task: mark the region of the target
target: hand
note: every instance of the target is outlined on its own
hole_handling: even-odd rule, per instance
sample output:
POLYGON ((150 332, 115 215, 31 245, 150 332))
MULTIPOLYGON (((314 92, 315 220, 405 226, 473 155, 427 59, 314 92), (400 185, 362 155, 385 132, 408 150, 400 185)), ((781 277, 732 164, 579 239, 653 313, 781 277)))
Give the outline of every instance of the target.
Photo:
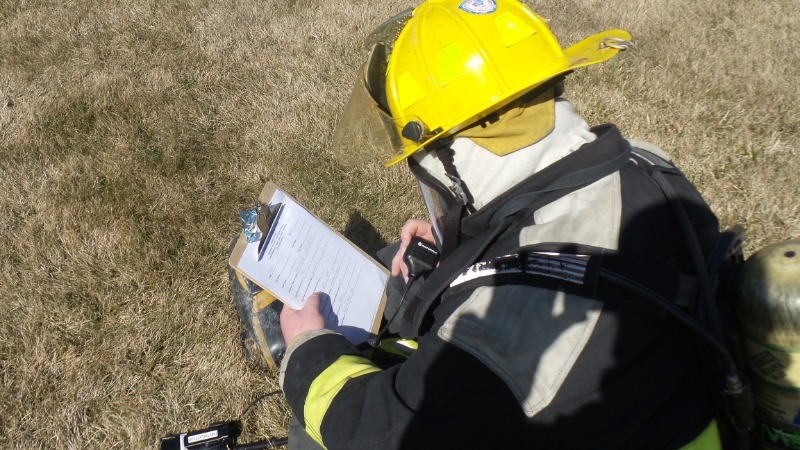
POLYGON ((400 238, 401 244, 391 263, 391 276, 397 276, 402 275, 407 283, 408 279, 408 268, 403 260, 403 256, 412 238, 416 236, 434 244, 435 240, 433 234, 433 227, 431 223, 427 221, 413 219, 407 221, 400 230, 400 238))
POLYGON ((280 324, 282 333, 285 341, 288 347, 297 336, 303 332, 324 329, 325 327, 324 319, 320 311, 323 294, 315 293, 308 297, 303 307, 299 310, 295 310, 285 304, 280 315, 280 324))

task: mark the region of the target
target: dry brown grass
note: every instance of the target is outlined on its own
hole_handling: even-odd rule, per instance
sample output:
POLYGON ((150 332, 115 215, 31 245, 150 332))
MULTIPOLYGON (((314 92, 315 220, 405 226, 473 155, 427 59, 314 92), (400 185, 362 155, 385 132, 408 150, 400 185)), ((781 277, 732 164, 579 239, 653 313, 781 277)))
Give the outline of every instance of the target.
MULTIPOLYGON (((359 44, 369 29, 413 1, 357 2, 353 0, 227 1, 184 0, 171 2, 0 0, 0 298, 0 407, 0 448, 45 448, 140 449, 157 447, 160 436, 238 417, 254 396, 276 389, 276 376, 247 366, 239 352, 237 315, 228 295, 225 271, 227 243, 238 230, 238 212, 251 204, 266 179, 272 179, 341 231, 357 213, 373 224, 381 239, 390 240, 405 219, 422 213, 410 179, 403 169, 384 171, 375 163, 349 169, 329 159, 326 146, 363 53, 359 44)), ((612 62, 578 72, 569 79, 567 94, 592 123, 615 122, 628 136, 650 140, 666 148, 705 193, 725 224, 744 223, 749 231, 748 251, 800 233, 800 162, 800 4, 794 0, 760 2, 668 0, 572 1, 536 1, 529 2, 547 18, 564 46, 606 27, 628 28, 636 39, 637 47, 612 62)), ((279 396, 258 404, 245 418, 244 441, 284 435, 289 412, 279 396)))

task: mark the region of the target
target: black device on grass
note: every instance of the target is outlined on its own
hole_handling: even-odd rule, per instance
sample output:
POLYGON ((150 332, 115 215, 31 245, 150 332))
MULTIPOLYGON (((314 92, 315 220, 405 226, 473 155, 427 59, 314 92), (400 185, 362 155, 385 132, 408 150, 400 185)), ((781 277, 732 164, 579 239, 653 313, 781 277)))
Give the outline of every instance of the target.
POLYGON ((181 434, 173 434, 162 438, 161 443, 161 450, 189 450, 193 449, 214 450, 226 450, 235 448, 237 439, 241 433, 242 427, 240 421, 230 421, 213 423, 206 429, 192 431, 181 434))
POLYGON ((275 448, 287 444, 287 438, 281 439, 260 441, 248 444, 237 445, 237 440, 242 430, 241 421, 233 421, 212 423, 208 428, 188 432, 181 434, 173 434, 162 438, 160 450, 255 450, 275 448))

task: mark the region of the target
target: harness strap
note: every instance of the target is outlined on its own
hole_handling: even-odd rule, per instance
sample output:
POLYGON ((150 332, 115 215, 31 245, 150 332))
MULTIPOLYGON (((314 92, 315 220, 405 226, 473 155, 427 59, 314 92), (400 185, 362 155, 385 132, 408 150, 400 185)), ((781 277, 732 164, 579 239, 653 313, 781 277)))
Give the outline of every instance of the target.
POLYGON ((595 247, 570 245, 570 252, 559 252, 554 244, 527 246, 516 253, 473 264, 450 284, 450 288, 474 289, 479 286, 497 286, 510 284, 527 285, 562 291, 591 298, 596 298, 608 304, 655 314, 664 314, 664 309, 643 301, 628 290, 604 281, 608 276, 617 277, 623 276, 636 281, 651 291, 659 294, 663 301, 671 303, 688 311, 698 291, 698 281, 696 277, 674 272, 664 272, 663 268, 651 262, 595 247))
POLYGON ((459 239, 459 223, 465 212, 474 213, 474 208, 472 205, 472 198, 463 182, 461 180, 454 163, 454 152, 449 145, 443 147, 438 150, 438 155, 447 176, 451 180, 452 185, 448 187, 453 195, 460 200, 457 202, 452 202, 447 208, 445 215, 445 222, 442 231, 442 239, 440 251, 441 258, 444 259, 457 247, 459 239))

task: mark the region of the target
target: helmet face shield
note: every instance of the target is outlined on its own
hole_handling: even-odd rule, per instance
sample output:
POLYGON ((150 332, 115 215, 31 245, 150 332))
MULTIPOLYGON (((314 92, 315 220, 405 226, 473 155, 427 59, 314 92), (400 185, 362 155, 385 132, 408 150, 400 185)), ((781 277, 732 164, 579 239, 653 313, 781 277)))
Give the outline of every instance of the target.
POLYGON ((365 46, 370 49, 380 44, 384 45, 388 50, 386 58, 383 62, 385 70, 388 57, 399 34, 413 16, 413 8, 409 8, 394 15, 378 26, 369 34, 365 40, 365 46))
POLYGON ((369 92, 364 74, 367 68, 365 64, 360 71, 362 75, 358 77, 335 130, 331 150, 335 158, 345 165, 359 165, 365 162, 378 161, 384 161, 390 158, 400 144, 397 138, 395 125, 391 117, 378 104, 369 92))
POLYGON ((412 17, 413 9, 409 8, 391 17, 373 30, 365 40, 365 45, 371 52, 369 59, 359 70, 358 76, 334 134, 332 149, 335 158, 345 164, 350 165, 376 160, 384 162, 402 152, 402 143, 397 133, 397 124, 391 117, 386 99, 386 82, 385 75, 389 58, 395 41, 400 32, 412 17))

